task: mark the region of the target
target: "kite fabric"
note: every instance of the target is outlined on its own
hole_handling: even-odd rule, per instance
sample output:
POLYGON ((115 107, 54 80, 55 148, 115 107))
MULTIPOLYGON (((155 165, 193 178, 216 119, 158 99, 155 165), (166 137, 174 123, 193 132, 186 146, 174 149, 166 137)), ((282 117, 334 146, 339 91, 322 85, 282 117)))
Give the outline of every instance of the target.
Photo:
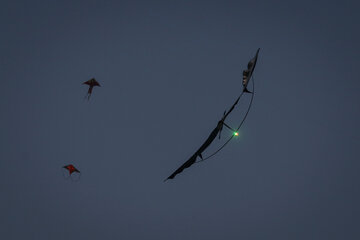
POLYGON ((89 85, 89 88, 87 93, 85 97, 85 98, 87 97, 88 99, 88 101, 92 93, 93 87, 96 86, 101 87, 99 83, 97 82, 95 78, 91 78, 91 79, 83 83, 84 84, 89 85))
POLYGON ((246 92, 250 93, 247 88, 247 86, 252 76, 252 74, 255 68, 258 56, 258 55, 260 48, 259 48, 256 53, 255 57, 248 62, 247 68, 248 69, 243 71, 243 91, 246 92))
POLYGON ((69 179, 69 178, 73 181, 79 181, 81 176, 81 173, 77 168, 76 169, 74 165, 70 164, 62 167, 63 171, 63 175, 65 179, 69 179))
POLYGON ((67 165, 62 168, 64 168, 68 170, 70 175, 75 172, 79 173, 81 172, 77 169, 71 164, 67 165))
POLYGON ((202 157, 202 153, 214 140, 218 134, 221 130, 223 126, 225 118, 222 118, 218 123, 216 127, 210 134, 206 141, 201 146, 194 154, 195 155, 191 156, 189 160, 187 161, 172 174, 168 177, 165 181, 169 179, 173 179, 177 174, 182 172, 184 169, 189 167, 196 162, 196 158, 199 156, 201 159, 202 157))

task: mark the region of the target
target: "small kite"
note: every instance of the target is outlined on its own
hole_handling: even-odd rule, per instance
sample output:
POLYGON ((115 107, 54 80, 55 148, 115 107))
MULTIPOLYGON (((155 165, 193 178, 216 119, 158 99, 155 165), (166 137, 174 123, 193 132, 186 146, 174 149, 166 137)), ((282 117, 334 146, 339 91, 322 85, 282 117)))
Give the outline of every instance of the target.
POLYGON ((68 165, 64 166, 63 165, 64 172, 63 170, 63 174, 65 178, 69 178, 69 177, 73 180, 78 181, 80 178, 81 172, 71 164, 68 165), (74 176, 75 178, 72 177, 74 176))
MULTIPOLYGON (((252 93, 246 88, 252 76, 256 63, 258 55, 260 49, 258 49, 254 58, 250 60, 248 64, 247 69, 243 71, 243 90, 240 95, 233 104, 227 112, 225 111, 220 121, 218 121, 217 125, 214 129, 210 134, 206 140, 194 154, 182 165, 166 179, 164 181, 169 179, 173 179, 177 174, 181 173, 184 169, 189 167, 195 163, 206 160, 210 158, 216 154, 226 146, 234 136, 238 136, 238 132, 240 128, 244 122, 248 114, 251 107, 254 94, 254 89, 252 93), (235 130, 225 123, 225 121, 228 116, 233 110, 238 103, 241 97, 243 96, 244 92, 251 94, 251 100, 246 113, 240 124, 236 130, 235 130), (215 139, 218 134, 220 139, 223 126, 227 127, 227 128, 233 132, 233 135, 217 150, 212 154, 205 158, 203 158, 202 154, 210 145, 215 139), (196 161, 196 160, 198 156, 202 160, 196 161)), ((254 81, 253 83, 253 89, 254 87, 254 81)))
POLYGON ((95 86, 99 86, 100 88, 100 84, 94 79, 96 78, 91 78, 91 79, 83 83, 84 84, 89 85, 89 88, 87 93, 85 97, 85 98, 87 97, 89 101, 90 95, 91 97, 93 87, 95 86))

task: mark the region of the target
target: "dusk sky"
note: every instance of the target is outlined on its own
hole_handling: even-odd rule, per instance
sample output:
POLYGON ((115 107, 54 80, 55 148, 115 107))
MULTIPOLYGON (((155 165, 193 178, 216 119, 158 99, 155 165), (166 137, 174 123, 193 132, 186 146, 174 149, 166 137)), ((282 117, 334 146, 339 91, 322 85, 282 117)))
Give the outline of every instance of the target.
MULTIPOLYGON (((58 0, 36 1, 19 1, 1 0, 0 5, 0 82, 0 239, 17 239, 76 240, 80 239, 173 240, 191 239, 202 240, 234 239, 259 240, 360 239, 360 106, 360 66, 360 1, 151 1, 62 1, 58 0), (242 90, 242 72, 259 47, 261 48, 254 73, 255 93, 251 110, 239 133, 222 151, 209 160, 192 166, 167 182, 162 182, 198 149, 242 90), (71 163, 81 171, 81 179, 76 182, 63 177, 61 167, 71 163), (88 87, 82 83, 94 77, 102 86, 95 87, 89 101, 84 100, 88 87)), ((227 123, 235 127, 242 119, 250 99, 247 94, 228 118, 227 123)), ((204 155, 209 155, 224 142, 216 139, 204 155)), ((224 129, 221 137, 231 136, 231 132, 224 129)))

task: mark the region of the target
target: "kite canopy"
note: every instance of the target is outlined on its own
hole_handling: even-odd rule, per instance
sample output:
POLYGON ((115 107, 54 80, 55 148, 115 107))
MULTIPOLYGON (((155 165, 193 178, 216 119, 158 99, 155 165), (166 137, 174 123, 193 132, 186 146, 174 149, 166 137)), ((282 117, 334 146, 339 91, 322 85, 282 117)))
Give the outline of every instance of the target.
POLYGON ((99 86, 100 88, 100 85, 96 80, 95 78, 91 78, 91 79, 83 83, 84 84, 91 86, 99 86))
POLYGON ((247 69, 243 71, 243 91, 246 92, 251 92, 249 91, 248 91, 247 86, 251 78, 253 72, 255 68, 258 56, 258 55, 260 48, 259 48, 256 53, 255 57, 248 62, 247 69))
POLYGON ((71 164, 67 165, 62 168, 64 168, 68 170, 70 175, 75 172, 79 173, 81 172, 77 169, 71 164))
POLYGON ((69 178, 73 181, 79 181, 81 176, 81 172, 71 164, 67 165, 62 167, 63 172, 62 170, 63 177, 66 179, 70 179, 69 178))

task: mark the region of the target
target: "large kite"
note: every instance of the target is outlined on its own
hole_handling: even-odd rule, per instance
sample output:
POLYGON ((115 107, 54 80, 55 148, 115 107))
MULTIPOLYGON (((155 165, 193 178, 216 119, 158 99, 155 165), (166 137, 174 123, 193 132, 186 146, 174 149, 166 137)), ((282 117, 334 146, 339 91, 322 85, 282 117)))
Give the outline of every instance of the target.
MULTIPOLYGON (((222 118, 218 121, 217 125, 214 129, 210 134, 206 140, 200 147, 187 161, 171 174, 168 178, 163 181, 165 181, 169 179, 173 179, 177 174, 181 173, 184 169, 189 167, 195 163, 208 159, 218 153, 229 142, 233 137, 238 135, 238 131, 242 125, 246 118, 250 110, 254 94, 254 89, 251 93, 247 88, 248 84, 251 78, 256 65, 258 54, 260 49, 258 49, 254 58, 251 59, 248 63, 247 69, 243 71, 243 89, 241 93, 234 103, 227 112, 225 111, 222 118), (245 92, 251 94, 251 100, 246 113, 244 117, 236 130, 233 129, 226 124, 225 121, 228 116, 233 110, 238 103, 240 99, 245 92), (220 139, 223 126, 224 126, 233 131, 233 135, 217 150, 212 154, 205 158, 203 158, 202 154, 210 145, 215 139, 218 134, 220 139), (198 156, 202 160, 196 161, 198 156)), ((253 82, 253 90, 254 88, 254 80, 253 82)))

